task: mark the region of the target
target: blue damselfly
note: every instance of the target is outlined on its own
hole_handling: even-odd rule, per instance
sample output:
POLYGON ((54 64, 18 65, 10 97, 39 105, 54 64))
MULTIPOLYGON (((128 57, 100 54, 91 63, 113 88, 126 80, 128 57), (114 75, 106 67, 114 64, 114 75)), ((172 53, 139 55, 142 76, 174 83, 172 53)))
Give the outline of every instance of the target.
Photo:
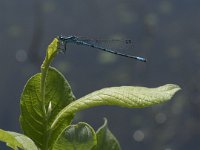
MULTIPOLYGON (((140 61, 144 62, 148 61, 145 58, 137 56, 130 55, 115 51, 111 49, 100 46, 97 44, 95 44, 99 41, 98 40, 94 40, 80 37, 76 36, 58 36, 58 39, 61 45, 62 46, 63 46, 64 51, 66 51, 66 47, 68 43, 71 43, 79 45, 87 46, 93 48, 94 48, 107 52, 118 55, 126 57, 135 59, 140 61)), ((125 40, 126 44, 130 43, 131 41, 129 40, 125 40)))

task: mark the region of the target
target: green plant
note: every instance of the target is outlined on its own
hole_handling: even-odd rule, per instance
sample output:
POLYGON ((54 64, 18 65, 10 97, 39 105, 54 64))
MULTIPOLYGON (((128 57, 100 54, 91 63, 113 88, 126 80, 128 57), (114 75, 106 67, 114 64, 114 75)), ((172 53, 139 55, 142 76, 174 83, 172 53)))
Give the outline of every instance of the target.
POLYGON ((113 105, 130 108, 141 108, 165 102, 171 99, 174 94, 180 89, 179 86, 173 84, 169 84, 156 88, 152 88, 128 86, 115 87, 105 88, 94 92, 76 100, 73 94, 69 84, 62 74, 57 69, 50 67, 50 63, 59 51, 59 42, 56 37, 48 47, 45 59, 41 67, 41 73, 38 73, 30 78, 25 86, 21 96, 20 106, 21 108, 20 121, 21 127, 24 132, 24 134, 17 133, 8 131, 0 130, 0 140, 6 142, 8 146, 14 149, 18 149, 19 148, 29 150, 35 150, 39 149, 44 150, 119 150, 120 148, 119 143, 109 130, 107 127, 107 120, 105 119, 104 125, 95 133, 92 127, 86 123, 80 121, 77 125, 72 125, 71 122, 76 112, 95 106, 106 105, 113 105))

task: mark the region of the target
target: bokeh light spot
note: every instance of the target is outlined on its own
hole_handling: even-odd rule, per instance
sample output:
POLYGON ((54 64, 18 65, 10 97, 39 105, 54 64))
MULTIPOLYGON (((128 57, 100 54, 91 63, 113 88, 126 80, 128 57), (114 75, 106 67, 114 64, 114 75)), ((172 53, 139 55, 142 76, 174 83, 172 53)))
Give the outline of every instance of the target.
POLYGON ((19 62, 25 62, 27 59, 27 52, 26 51, 21 49, 22 50, 18 50, 16 53, 16 60, 19 62))
POLYGON ((144 133, 140 130, 138 130, 134 132, 133 137, 135 141, 140 142, 144 140, 144 133))

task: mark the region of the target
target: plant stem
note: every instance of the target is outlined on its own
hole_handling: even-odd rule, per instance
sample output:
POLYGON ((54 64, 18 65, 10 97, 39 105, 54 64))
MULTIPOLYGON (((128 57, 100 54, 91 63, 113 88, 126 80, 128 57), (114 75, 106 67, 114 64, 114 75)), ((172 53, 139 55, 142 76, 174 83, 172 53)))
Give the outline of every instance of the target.
POLYGON ((43 68, 41 66, 41 97, 42 105, 43 117, 46 118, 46 113, 47 115, 46 111, 45 102, 45 83, 48 70, 48 68, 47 67, 43 68))
POLYGON ((47 140, 48 138, 49 136, 47 131, 48 131, 47 127, 48 121, 46 108, 45 97, 45 92, 46 86, 45 84, 48 71, 50 63, 49 61, 46 61, 46 57, 41 67, 41 86, 40 84, 41 88, 41 93, 42 109, 44 121, 45 130, 46 130, 44 133, 44 150, 47 150, 48 148, 48 140, 47 140), (47 139, 46 138, 47 136, 47 139))
POLYGON ((41 94, 42 110, 44 121, 45 132, 44 133, 44 146, 43 144, 44 150, 48 150, 48 142, 50 134, 48 130, 48 116, 47 112, 48 113, 46 109, 45 94, 46 85, 45 85, 48 72, 49 67, 51 62, 52 62, 53 59, 56 55, 58 51, 58 49, 59 43, 57 39, 55 38, 51 44, 49 45, 47 50, 45 59, 42 65, 41 66, 41 79, 40 88, 41 88, 40 90, 41 94))

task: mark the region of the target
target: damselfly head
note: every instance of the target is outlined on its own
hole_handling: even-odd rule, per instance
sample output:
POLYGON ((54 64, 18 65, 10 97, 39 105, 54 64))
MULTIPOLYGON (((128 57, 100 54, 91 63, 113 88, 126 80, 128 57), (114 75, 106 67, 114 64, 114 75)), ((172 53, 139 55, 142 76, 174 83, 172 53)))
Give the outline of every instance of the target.
POLYGON ((60 52, 64 53, 66 50, 66 46, 68 43, 72 43, 77 41, 78 39, 78 37, 76 36, 63 36, 61 35, 56 37, 58 38, 60 44, 59 48, 61 51, 60 52))
POLYGON ((65 36, 59 35, 61 36, 58 36, 59 41, 61 42, 65 42, 68 43, 66 42, 71 42, 79 38, 75 36, 65 36))
POLYGON ((57 36, 57 38, 59 41, 59 52, 61 53, 65 53, 66 49, 66 45, 65 36, 59 35, 61 36, 57 36))

